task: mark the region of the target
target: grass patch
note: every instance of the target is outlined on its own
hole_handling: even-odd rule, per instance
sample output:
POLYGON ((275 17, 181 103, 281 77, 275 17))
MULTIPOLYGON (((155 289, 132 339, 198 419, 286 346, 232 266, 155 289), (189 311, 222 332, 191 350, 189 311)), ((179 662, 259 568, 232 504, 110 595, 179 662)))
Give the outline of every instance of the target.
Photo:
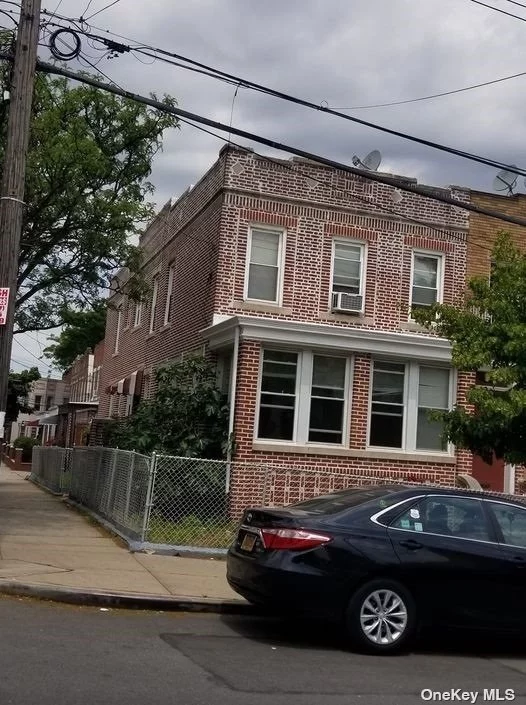
POLYGON ((177 523, 158 517, 151 516, 147 536, 147 540, 152 543, 162 543, 175 545, 216 548, 228 548, 232 542, 238 523, 230 520, 211 520, 205 521, 193 516, 187 516, 177 523))

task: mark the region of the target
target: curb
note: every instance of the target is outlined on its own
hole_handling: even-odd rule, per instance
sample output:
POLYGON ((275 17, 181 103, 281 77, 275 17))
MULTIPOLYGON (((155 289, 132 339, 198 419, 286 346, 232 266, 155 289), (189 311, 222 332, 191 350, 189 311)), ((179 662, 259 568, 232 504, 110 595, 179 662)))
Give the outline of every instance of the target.
POLYGON ((248 602, 224 599, 202 598, 175 596, 163 596, 102 591, 90 591, 82 589, 46 586, 12 581, 0 582, 0 594, 22 597, 28 597, 41 600, 88 606, 99 606, 143 610, 193 612, 239 615, 252 615, 257 614, 257 609, 248 602))

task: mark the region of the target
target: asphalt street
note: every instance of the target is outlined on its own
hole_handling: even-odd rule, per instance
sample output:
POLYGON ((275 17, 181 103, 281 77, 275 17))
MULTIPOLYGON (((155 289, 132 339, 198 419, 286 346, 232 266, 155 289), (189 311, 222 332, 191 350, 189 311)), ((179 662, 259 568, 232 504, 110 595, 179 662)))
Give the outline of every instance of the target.
POLYGON ((500 689, 503 700, 506 688, 514 691, 515 703, 526 704, 526 645, 468 635, 428 635, 412 654, 387 658, 362 656, 346 650, 338 634, 322 625, 305 625, 269 618, 109 610, 77 607, 5 597, 0 599, 0 705, 194 705, 286 705, 352 705, 410 705, 423 702, 421 691, 476 693, 478 703, 485 702, 484 689, 500 689))

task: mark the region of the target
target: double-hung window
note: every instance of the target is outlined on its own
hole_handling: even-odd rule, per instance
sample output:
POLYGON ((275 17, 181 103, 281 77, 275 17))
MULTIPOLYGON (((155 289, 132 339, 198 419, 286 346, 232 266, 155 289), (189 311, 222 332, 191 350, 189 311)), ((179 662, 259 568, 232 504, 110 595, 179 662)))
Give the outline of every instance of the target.
POLYGON ((248 257, 245 288, 245 298, 251 300, 262 301, 276 304, 280 304, 281 294, 281 285, 283 269, 284 232, 279 230, 254 227, 250 229, 248 247, 248 257))
POLYGON ((447 452, 447 445, 443 439, 443 423, 433 417, 433 412, 447 411, 452 404, 451 373, 449 368, 420 365, 416 362, 394 362, 374 361, 372 373, 369 430, 369 446, 415 451, 447 452))
POLYGON ((439 254, 433 254, 413 251, 411 294, 411 308, 426 308, 430 307, 436 303, 442 303, 443 275, 443 256, 439 254))
POLYGON ((364 245, 358 243, 340 240, 334 240, 333 248, 331 304, 333 309, 347 309, 357 311, 363 311, 364 277, 364 245))
POLYGON ((168 275, 167 290, 166 297, 163 323, 163 327, 164 326, 168 325, 170 321, 171 317, 172 305, 172 300, 174 283, 175 263, 169 266, 168 275))
POLYGON ((348 358, 319 355, 308 351, 296 352, 264 350, 263 356, 259 400, 259 417, 256 437, 261 440, 286 441, 302 444, 343 445, 346 440, 349 363, 348 358))
POLYGON ((152 333, 155 331, 156 321, 157 305, 159 286, 159 277, 160 276, 156 275, 153 280, 152 287, 152 293, 150 305, 150 311, 149 332, 152 333))
POLYGON ((141 301, 137 301, 136 303, 135 301, 134 317, 133 326, 135 328, 139 327, 141 325, 142 317, 142 303, 141 301))

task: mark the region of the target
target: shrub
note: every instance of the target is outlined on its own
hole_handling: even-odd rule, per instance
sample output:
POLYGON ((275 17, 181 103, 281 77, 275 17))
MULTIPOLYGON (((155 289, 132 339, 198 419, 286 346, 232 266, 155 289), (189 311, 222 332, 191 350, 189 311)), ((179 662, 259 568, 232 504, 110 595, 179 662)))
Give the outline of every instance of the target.
POLYGON ((33 447, 40 445, 40 441, 37 439, 23 436, 16 438, 13 444, 14 448, 22 448, 22 462, 30 462, 32 457, 32 453, 33 447))

